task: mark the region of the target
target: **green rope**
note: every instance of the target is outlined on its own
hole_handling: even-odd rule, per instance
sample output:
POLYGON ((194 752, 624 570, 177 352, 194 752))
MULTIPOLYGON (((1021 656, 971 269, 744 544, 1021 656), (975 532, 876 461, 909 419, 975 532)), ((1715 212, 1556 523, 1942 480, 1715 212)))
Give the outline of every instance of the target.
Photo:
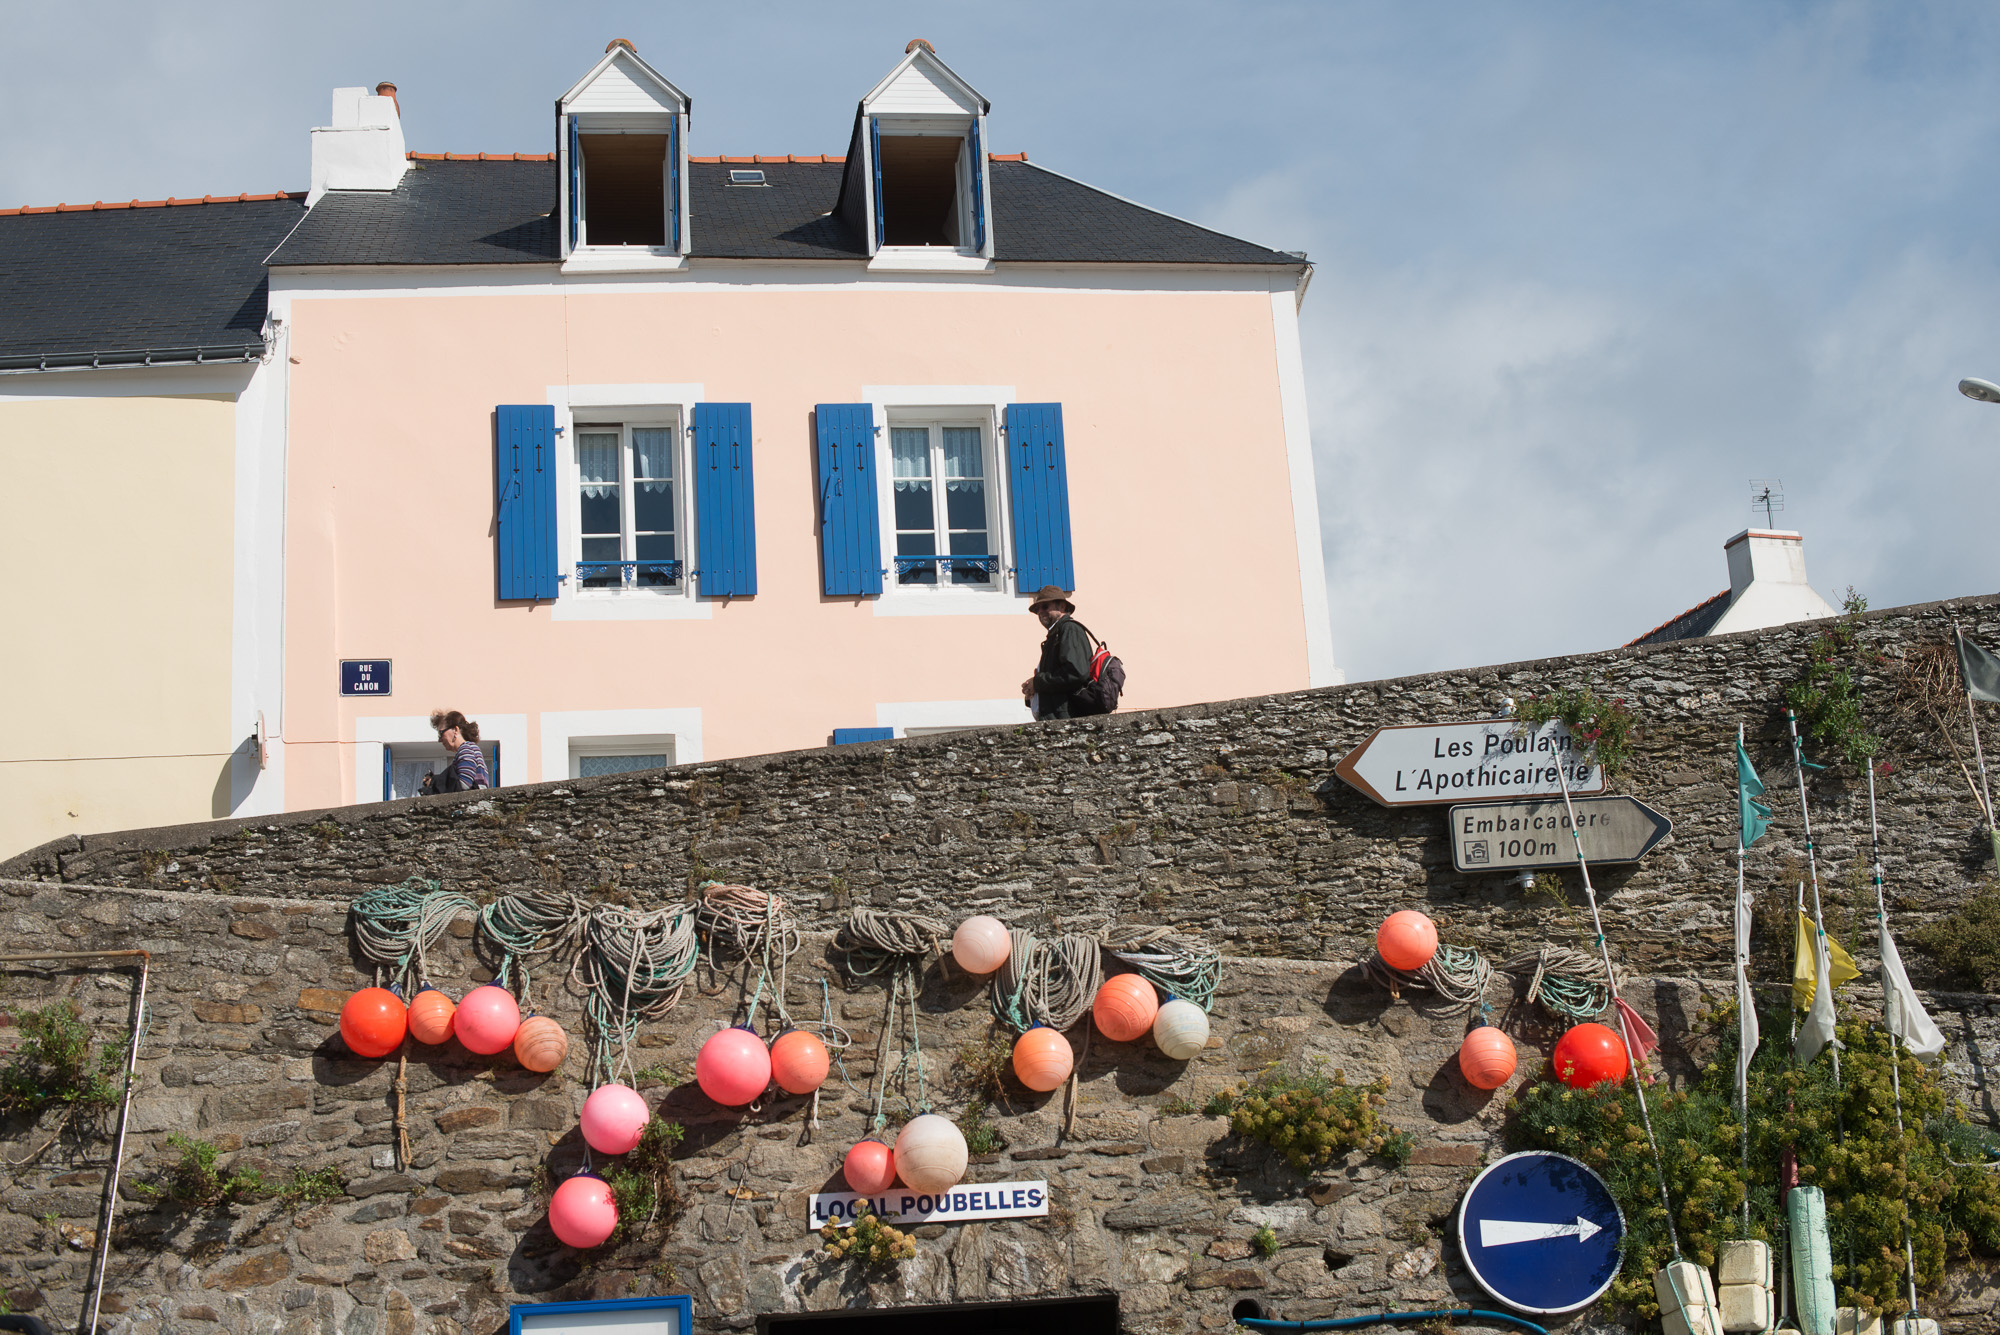
POLYGON ((591 1045, 591 1067, 593 1083, 612 1083, 630 1063, 629 1047, 642 1021, 662 1016, 674 1007, 701 954, 691 905, 683 904, 649 912, 599 904, 589 912, 582 929, 582 946, 570 970, 570 980, 585 996, 584 1014, 591 1045))
POLYGON ((1577 1022, 1593 1020, 1611 1004, 1611 990, 1605 979, 1601 958, 1569 947, 1545 945, 1538 950, 1513 957, 1499 966, 1503 973, 1530 975, 1526 995, 1528 1001, 1538 1003, 1555 1016, 1577 1022))
POLYGON ((1113 957, 1131 966, 1136 972, 1165 994, 1192 1002, 1206 1012, 1211 1010, 1220 972, 1220 951, 1202 939, 1178 935, 1170 928, 1161 927, 1142 932, 1107 948, 1113 957))
POLYGON ((478 907, 467 895, 441 890, 439 882, 412 876, 397 886, 377 887, 358 896, 349 907, 358 952, 376 966, 378 985, 386 969, 391 983, 407 996, 414 985, 425 981, 424 953, 436 944, 458 914, 478 907))
POLYGON ((495 980, 500 987, 513 989, 524 1004, 530 1001, 530 967, 556 955, 573 953, 579 944, 588 911, 586 903, 574 895, 549 892, 527 892, 500 897, 479 911, 476 927, 478 935, 488 941, 499 960, 495 980))

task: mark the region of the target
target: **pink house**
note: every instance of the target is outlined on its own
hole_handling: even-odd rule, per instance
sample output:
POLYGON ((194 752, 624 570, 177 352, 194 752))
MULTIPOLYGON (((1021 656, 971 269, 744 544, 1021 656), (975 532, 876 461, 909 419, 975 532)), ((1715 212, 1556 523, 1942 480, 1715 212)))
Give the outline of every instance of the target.
POLYGON ((621 42, 556 102, 553 155, 409 155, 393 88, 336 91, 334 125, 315 131, 311 208, 269 258, 270 312, 286 393, 282 722, 269 746, 285 809, 400 797, 438 756, 425 717, 438 706, 477 718, 503 785, 1028 719, 1018 693, 1042 638, 1027 596, 1047 583, 1074 589, 1079 617, 1127 663, 1135 709, 1335 684, 1296 313, 1311 272, 1304 258, 1215 233, 990 149, 987 101, 919 42, 860 100, 845 158, 691 156, 690 97, 621 42))

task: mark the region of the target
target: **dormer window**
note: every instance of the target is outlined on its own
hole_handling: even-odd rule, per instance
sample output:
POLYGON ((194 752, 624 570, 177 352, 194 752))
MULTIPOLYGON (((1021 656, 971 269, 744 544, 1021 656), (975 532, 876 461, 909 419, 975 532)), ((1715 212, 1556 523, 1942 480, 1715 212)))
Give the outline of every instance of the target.
POLYGON ((560 179, 564 260, 589 266, 676 265, 689 249, 685 180, 685 143, 690 99, 639 58, 630 42, 618 38, 607 47, 604 59, 558 102, 560 179))
POLYGON ((987 101, 939 60, 927 41, 911 41, 902 61, 862 100, 849 153, 838 212, 865 232, 873 267, 988 268, 994 252, 989 217, 990 175, 983 146, 987 101))

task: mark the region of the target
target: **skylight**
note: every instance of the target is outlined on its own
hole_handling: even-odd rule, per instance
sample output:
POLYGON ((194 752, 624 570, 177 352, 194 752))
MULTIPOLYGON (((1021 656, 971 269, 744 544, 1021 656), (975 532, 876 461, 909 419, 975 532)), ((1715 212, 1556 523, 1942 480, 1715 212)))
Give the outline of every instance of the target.
POLYGON ((768 184, 764 172, 760 169, 732 169, 729 173, 729 184, 733 186, 764 186, 768 184))

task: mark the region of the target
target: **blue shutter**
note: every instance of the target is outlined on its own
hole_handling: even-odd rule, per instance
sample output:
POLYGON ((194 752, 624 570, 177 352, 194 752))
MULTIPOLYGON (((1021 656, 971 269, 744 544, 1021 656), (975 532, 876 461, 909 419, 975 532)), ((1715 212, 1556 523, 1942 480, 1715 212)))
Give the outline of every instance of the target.
POLYGON ((549 405, 503 405, 496 407, 496 520, 498 597, 503 600, 555 599, 558 585, 557 518, 557 471, 555 465, 554 408, 549 405))
POLYGON ((1048 585, 1075 590, 1062 411, 1059 403, 1009 405, 1006 410, 1007 451, 1017 591, 1030 593, 1048 585))
POLYGON ((580 192, 581 186, 581 164, 580 137, 575 120, 571 118, 568 123, 568 210, 569 246, 572 251, 579 246, 581 210, 580 192))
POLYGON ((696 494, 698 515, 698 589, 703 596, 754 595, 757 591, 751 408, 748 403, 698 403, 694 409, 696 494))
POLYGON ((680 249, 680 190, 681 186, 680 173, 681 157, 679 147, 680 116, 676 114, 669 122, 666 171, 668 183, 668 236, 669 248, 677 254, 680 249))
POLYGON ((876 476, 871 466, 874 458, 873 406, 864 404, 818 404, 815 411, 820 507, 820 534, 824 593, 831 595, 880 594, 883 590, 876 476))
POLYGON ((885 244, 885 223, 884 219, 879 118, 869 119, 875 227, 875 244, 878 249, 885 244))
POLYGON ((894 731, 893 727, 872 727, 868 728, 835 728, 832 733, 834 746, 893 739, 894 731))
POLYGON ((982 251, 985 247, 986 225, 983 192, 984 161, 981 149, 979 122, 975 117, 971 127, 969 140, 971 164, 971 193, 974 228, 974 249, 982 251))

